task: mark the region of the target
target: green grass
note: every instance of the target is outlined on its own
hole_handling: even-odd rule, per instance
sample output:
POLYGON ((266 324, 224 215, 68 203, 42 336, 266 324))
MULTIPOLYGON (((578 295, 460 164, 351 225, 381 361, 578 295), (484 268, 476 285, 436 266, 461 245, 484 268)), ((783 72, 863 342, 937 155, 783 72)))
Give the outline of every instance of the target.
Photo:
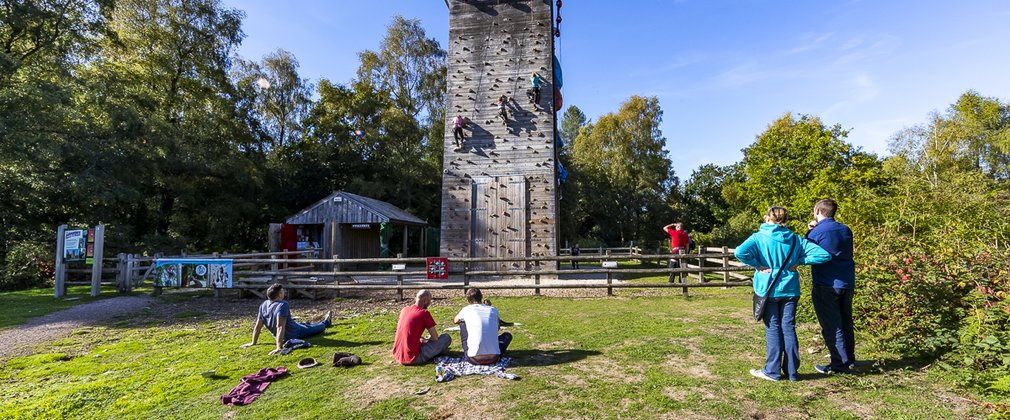
POLYGON ((0 329, 4 329, 19 325, 30 319, 99 299, 115 296, 115 292, 105 289, 100 296, 94 298, 90 296, 90 286, 72 286, 68 288, 67 295, 63 298, 57 299, 53 297, 53 288, 46 288, 0 293, 0 329))
MULTIPOLYGON (((248 339, 252 316, 231 320, 195 310, 166 318, 150 312, 106 327, 94 327, 40 348, 37 354, 6 361, 0 372, 0 418, 370 418, 489 417, 493 418, 660 417, 738 418, 752 416, 842 418, 955 418, 984 415, 958 397, 928 373, 893 368, 886 364, 858 376, 818 376, 811 367, 824 357, 802 353, 801 383, 762 381, 749 376, 748 369, 759 367, 764 357, 763 330, 747 316, 750 309, 749 288, 724 290, 692 289, 692 299, 680 298, 679 290, 657 296, 653 290, 631 297, 628 292, 609 298, 491 297, 506 320, 525 324, 509 328, 516 337, 509 351, 518 363, 508 370, 523 377, 519 382, 490 377, 463 377, 442 385, 434 382, 434 366, 404 367, 389 363, 392 337, 400 304, 342 314, 324 335, 310 340, 315 346, 284 356, 268 356, 270 337, 251 349, 237 348, 248 339), (221 406, 219 396, 228 392, 242 376, 263 367, 284 365, 291 369, 291 375, 271 385, 267 392, 249 407, 221 406), (315 357, 323 362, 335 351, 349 351, 361 356, 365 364, 347 370, 323 366, 307 370, 294 368, 301 357, 315 357), (205 378, 199 373, 216 369, 216 376, 205 378), (429 387, 431 391, 419 397, 414 391, 429 387)), ((447 327, 463 301, 441 301, 431 309, 441 328, 447 327)), ((801 349, 811 348, 816 326, 804 323, 800 328, 801 349)), ((452 353, 460 353, 458 334, 453 333, 452 353)), ((294 313, 304 301, 293 301, 294 313)))

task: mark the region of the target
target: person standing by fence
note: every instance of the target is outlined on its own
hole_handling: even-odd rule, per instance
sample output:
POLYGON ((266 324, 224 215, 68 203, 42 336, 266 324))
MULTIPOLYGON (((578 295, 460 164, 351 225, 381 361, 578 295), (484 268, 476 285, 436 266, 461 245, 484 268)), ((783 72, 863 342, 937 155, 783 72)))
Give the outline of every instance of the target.
MULTIPOLYGON (((572 246, 571 251, 571 256, 575 257, 579 256, 581 252, 580 247, 578 243, 576 243, 572 246)), ((579 269, 579 261, 575 259, 571 259, 571 265, 573 269, 579 269)))
MULTIPOLYGON (((683 228, 683 223, 679 222, 675 222, 664 226, 663 230, 670 236, 671 242, 671 255, 687 254, 690 242, 690 238, 688 234, 683 228)), ((680 260, 676 258, 671 258, 668 262, 668 268, 680 268, 680 260)), ((669 283, 674 283, 675 274, 671 272, 669 279, 669 283)), ((685 274, 681 273, 675 277, 679 277, 682 281, 685 274)))

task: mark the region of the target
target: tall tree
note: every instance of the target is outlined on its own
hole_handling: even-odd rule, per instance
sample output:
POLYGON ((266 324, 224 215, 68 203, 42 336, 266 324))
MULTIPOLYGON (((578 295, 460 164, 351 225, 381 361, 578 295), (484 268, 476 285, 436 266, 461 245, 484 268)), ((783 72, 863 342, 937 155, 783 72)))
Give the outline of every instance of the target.
POLYGON ((601 238, 611 242, 622 242, 639 238, 658 239, 660 222, 671 215, 667 199, 676 180, 664 147, 666 142, 659 128, 662 118, 662 111, 657 98, 634 96, 621 105, 617 113, 604 115, 597 122, 587 125, 575 140, 572 153, 573 163, 581 175, 583 193, 578 197, 580 210, 590 216, 592 228, 597 229, 601 238))
POLYGON ((293 54, 282 48, 268 54, 259 62, 239 60, 235 70, 236 85, 246 95, 245 100, 251 100, 252 110, 259 119, 263 128, 269 137, 269 147, 274 148, 301 140, 303 132, 302 121, 307 114, 310 103, 311 83, 300 77, 298 71, 299 63, 293 54))

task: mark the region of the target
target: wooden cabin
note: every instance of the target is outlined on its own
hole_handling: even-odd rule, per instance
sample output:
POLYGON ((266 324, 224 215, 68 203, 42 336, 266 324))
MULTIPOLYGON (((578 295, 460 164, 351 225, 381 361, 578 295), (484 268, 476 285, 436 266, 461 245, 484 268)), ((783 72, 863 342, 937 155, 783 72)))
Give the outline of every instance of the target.
POLYGON ((426 256, 426 232, 427 222, 389 203, 347 192, 337 191, 287 219, 284 224, 271 224, 269 233, 270 251, 309 249, 321 249, 320 258, 363 258, 396 257, 399 253, 406 257, 426 256))

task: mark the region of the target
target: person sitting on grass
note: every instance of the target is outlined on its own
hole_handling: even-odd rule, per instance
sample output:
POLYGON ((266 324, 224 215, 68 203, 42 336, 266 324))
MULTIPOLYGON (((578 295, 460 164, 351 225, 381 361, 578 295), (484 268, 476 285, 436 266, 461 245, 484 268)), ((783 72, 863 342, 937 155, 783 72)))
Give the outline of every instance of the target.
POLYGON ((261 330, 265 325, 275 338, 276 347, 268 354, 272 355, 282 351, 286 340, 305 338, 322 332, 331 325, 332 312, 327 311, 322 321, 310 324, 298 322, 292 320, 288 302, 285 300, 286 292, 281 284, 273 284, 267 290, 267 300, 260 305, 253 332, 252 341, 240 347, 245 348, 256 345, 261 330))
POLYGON ((489 305, 490 301, 482 302, 482 292, 476 288, 472 288, 467 291, 466 296, 468 304, 454 317, 454 323, 459 324, 461 340, 465 358, 471 363, 481 365, 487 365, 497 363, 508 347, 512 339, 512 335, 507 331, 498 336, 498 331, 501 324, 497 308, 489 305))
POLYGON ((435 357, 446 352, 451 342, 451 337, 447 334, 439 335, 433 318, 428 309, 432 301, 432 294, 426 290, 420 290, 415 297, 415 303, 402 309, 398 321, 392 353, 395 360, 403 365, 416 365, 423 364, 435 357), (429 334, 429 338, 425 339, 421 336, 426 329, 429 334))

